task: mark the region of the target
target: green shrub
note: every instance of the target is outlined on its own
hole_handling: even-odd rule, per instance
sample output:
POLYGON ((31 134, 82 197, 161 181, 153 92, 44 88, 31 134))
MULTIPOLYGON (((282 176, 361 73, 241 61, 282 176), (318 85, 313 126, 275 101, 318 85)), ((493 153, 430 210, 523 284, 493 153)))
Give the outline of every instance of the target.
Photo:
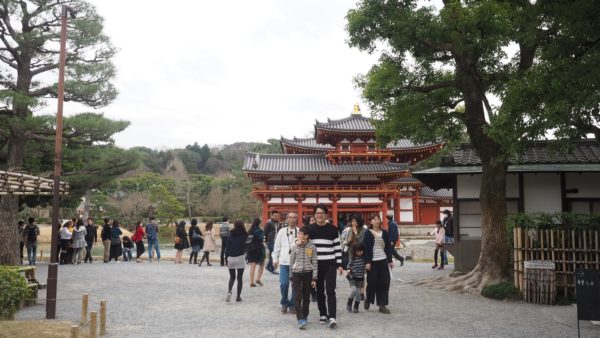
POLYGON ((499 282, 501 283, 486 286, 481 290, 481 295, 487 298, 502 300, 508 299, 512 300, 516 300, 521 299, 521 293, 512 283, 508 282, 499 282))
POLYGON ((16 269, 15 267, 4 266, 0 266, 0 318, 11 318, 16 312, 21 302, 30 297, 31 293, 26 280, 16 269))

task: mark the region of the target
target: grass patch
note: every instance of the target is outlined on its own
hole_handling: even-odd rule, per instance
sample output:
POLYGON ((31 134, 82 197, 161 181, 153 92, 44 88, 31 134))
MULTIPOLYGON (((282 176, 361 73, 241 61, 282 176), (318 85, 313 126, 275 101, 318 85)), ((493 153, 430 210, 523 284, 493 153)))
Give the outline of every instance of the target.
MULTIPOLYGON (((47 338, 57 338, 70 337, 70 328, 73 323, 64 321, 44 320, 18 321, 12 321, 0 321, 0 337, 13 337, 36 338, 42 337, 47 338)), ((89 327, 80 328, 79 337, 88 337, 89 329, 89 327)))
POLYGON ((512 283, 508 282, 499 282, 501 283, 486 286, 481 290, 481 295, 487 298, 495 299, 500 300, 520 300, 522 297, 521 293, 512 283))

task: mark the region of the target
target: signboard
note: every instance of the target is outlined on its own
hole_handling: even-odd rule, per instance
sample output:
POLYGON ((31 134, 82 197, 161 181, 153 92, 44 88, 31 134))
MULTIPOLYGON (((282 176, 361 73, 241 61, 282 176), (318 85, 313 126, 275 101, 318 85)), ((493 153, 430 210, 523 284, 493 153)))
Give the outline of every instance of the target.
POLYGON ((600 320, 600 278, 597 270, 583 269, 577 269, 575 274, 576 280, 577 312, 578 320, 600 320))

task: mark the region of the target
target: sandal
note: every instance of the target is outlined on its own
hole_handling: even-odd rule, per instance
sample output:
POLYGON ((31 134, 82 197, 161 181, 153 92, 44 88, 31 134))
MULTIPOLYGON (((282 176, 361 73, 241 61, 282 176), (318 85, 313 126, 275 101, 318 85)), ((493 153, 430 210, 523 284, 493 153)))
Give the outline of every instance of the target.
POLYGON ((259 280, 258 279, 255 283, 260 286, 262 287, 263 285, 263 283, 259 280))
POLYGON ((250 283, 250 287, 256 287, 256 284, 252 283, 250 283))

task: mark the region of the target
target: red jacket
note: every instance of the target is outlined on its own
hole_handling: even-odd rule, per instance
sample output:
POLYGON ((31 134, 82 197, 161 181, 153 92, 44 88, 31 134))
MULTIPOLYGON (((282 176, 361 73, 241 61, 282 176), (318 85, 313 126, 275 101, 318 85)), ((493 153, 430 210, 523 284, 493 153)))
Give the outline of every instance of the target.
POLYGON ((143 227, 141 227, 141 226, 137 228, 135 233, 133 237, 132 235, 132 240, 135 242, 142 241, 145 234, 143 227))

